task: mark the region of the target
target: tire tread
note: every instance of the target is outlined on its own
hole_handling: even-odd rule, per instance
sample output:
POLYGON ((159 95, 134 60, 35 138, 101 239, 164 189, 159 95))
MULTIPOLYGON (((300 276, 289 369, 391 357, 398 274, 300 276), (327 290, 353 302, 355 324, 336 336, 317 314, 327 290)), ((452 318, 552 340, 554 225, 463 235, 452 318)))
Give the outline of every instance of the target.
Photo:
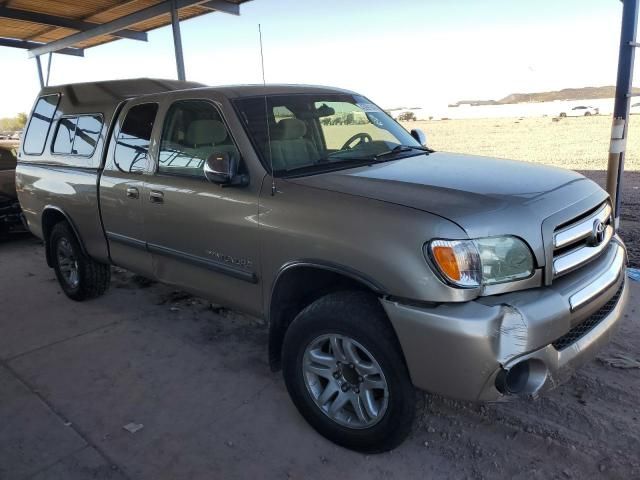
POLYGON ((55 242, 57 238, 67 237, 70 241, 78 258, 79 264, 80 284, 77 290, 72 292, 66 288, 57 269, 57 261, 54 257, 54 268, 59 281, 63 290, 68 297, 77 301, 82 301, 96 298, 104 294, 110 285, 111 271, 110 265, 104 264, 96 261, 87 255, 83 253, 77 238, 67 222, 63 221, 56 224, 52 229, 49 238, 51 251, 55 253, 55 242))

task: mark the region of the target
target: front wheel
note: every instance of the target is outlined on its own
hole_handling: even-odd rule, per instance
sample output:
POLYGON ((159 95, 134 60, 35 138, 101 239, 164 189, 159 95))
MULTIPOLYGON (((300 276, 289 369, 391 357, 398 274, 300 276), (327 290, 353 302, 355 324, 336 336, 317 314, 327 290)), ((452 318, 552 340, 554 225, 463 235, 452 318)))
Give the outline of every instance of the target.
POLYGON ((283 372, 288 391, 298 410, 317 431, 335 443, 354 450, 369 453, 387 451, 399 445, 410 432, 416 409, 416 392, 410 380, 397 338, 377 298, 364 292, 338 292, 318 299, 299 314, 288 329, 283 346, 283 372))
POLYGON ((110 266, 97 262, 83 253, 77 238, 67 223, 61 222, 53 227, 49 240, 49 245, 53 267, 60 285, 65 294, 70 298, 77 301, 81 301, 101 296, 107 289, 110 282, 110 266))

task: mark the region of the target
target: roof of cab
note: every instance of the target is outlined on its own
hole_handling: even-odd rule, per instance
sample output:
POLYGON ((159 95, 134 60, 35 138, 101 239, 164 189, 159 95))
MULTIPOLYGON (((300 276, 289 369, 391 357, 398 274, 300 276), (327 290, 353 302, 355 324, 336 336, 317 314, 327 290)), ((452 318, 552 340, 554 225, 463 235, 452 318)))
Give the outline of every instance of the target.
POLYGON ((249 97, 268 95, 279 95, 307 93, 322 94, 353 94, 354 92, 348 90, 332 87, 312 85, 294 84, 269 84, 265 85, 259 84, 249 85, 235 85, 208 87, 202 90, 210 90, 219 92, 230 98, 249 97))
POLYGON ((197 89, 205 91, 213 91, 221 93, 229 98, 248 97, 266 95, 271 95, 305 93, 328 94, 342 93, 349 94, 354 92, 336 88, 306 85, 270 84, 266 85, 234 85, 210 87, 201 83, 184 81, 144 78, 80 83, 51 86, 42 89, 39 96, 51 94, 61 93, 69 99, 73 105, 111 103, 146 95, 172 91, 197 89))

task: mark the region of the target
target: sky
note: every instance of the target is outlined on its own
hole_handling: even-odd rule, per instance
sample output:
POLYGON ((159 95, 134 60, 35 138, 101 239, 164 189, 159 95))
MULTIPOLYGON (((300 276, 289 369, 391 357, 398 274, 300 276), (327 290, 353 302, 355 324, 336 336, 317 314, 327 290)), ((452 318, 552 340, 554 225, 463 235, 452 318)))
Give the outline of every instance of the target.
MULTIPOLYGON (((258 24, 262 24, 266 79, 268 83, 302 83, 334 86, 356 90, 384 108, 405 107, 439 109, 460 99, 499 99, 511 93, 545 91, 571 87, 615 85, 622 5, 619 0, 537 0, 533 2, 518 0, 460 0, 447 2, 440 0, 254 0, 242 5, 240 17, 219 13, 209 14, 181 23, 187 79, 213 85, 262 82, 258 33, 258 24)), ((171 27, 150 31, 148 42, 121 40, 86 50, 84 58, 53 55, 50 84, 138 77, 176 78, 171 27)), ((35 59, 27 59, 27 51, 0 47, 0 118, 29 111, 39 88, 35 59)), ((639 58, 635 68, 636 84, 640 83, 639 58)))

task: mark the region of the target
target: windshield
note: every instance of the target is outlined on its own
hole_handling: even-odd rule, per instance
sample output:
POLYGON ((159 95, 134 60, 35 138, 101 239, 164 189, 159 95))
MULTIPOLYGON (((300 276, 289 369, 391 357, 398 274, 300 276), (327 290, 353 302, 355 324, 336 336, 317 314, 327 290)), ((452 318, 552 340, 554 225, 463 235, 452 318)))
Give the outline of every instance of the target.
POLYGON ((381 109, 363 97, 349 94, 297 94, 237 99, 235 104, 250 136, 268 171, 272 162, 275 176, 310 173, 340 168, 347 168, 369 162, 395 159, 399 157, 423 153, 420 144, 403 128, 381 109))

